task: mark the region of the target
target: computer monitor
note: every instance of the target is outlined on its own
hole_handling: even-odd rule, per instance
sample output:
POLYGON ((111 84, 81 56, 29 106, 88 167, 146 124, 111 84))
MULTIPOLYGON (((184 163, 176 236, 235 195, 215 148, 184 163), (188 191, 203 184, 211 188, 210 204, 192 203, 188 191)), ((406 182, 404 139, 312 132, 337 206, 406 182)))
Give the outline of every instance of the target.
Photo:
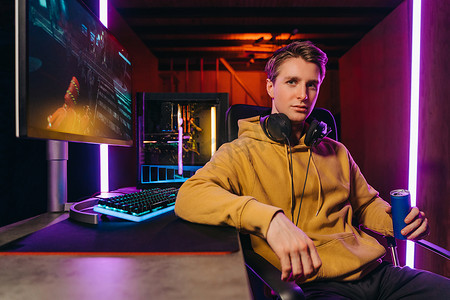
POLYGON ((25 137, 55 140, 123 145, 133 145, 133 107, 131 93, 131 63, 126 51, 90 10, 77 0, 44 1, 40 0, 16 0, 16 133, 17 137, 25 137))
POLYGON ((136 143, 138 154, 138 186, 142 188, 154 185, 181 183, 191 176, 201 167, 208 162, 213 154, 225 140, 225 115, 229 102, 227 93, 137 93, 137 125, 138 131, 136 143))
POLYGON ((60 211, 67 200, 67 177, 68 141, 77 142, 129 146, 133 145, 134 107, 132 97, 131 61, 127 52, 91 11, 79 0, 16 0, 16 136, 22 138, 32 138, 48 140, 48 158, 49 211, 60 211))

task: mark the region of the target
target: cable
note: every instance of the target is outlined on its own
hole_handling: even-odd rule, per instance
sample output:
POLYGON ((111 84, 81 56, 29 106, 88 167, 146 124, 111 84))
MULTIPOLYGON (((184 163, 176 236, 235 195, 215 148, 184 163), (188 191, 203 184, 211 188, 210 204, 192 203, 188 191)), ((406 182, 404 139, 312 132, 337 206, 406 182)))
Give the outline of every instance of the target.
POLYGON ((299 205, 298 213, 297 217, 296 226, 298 226, 299 217, 302 204, 302 202, 306 185, 307 180, 309 171, 309 167, 312 155, 312 151, 310 148, 310 153, 307 166, 305 178, 303 189, 299 205))
MULTIPOLYGON (((291 214, 292 222, 294 222, 295 200, 294 180, 293 179, 293 169, 292 148, 290 142, 290 141, 284 133, 283 134, 287 142, 289 149, 288 147, 289 154, 288 152, 289 160, 289 168, 291 183, 291 214)), ((309 167, 312 156, 312 150, 310 150, 310 154, 308 160, 307 168, 306 170, 305 179, 301 196, 299 206, 297 218, 295 225, 298 226, 299 218, 300 213, 306 185, 307 180, 309 171, 309 167)))
POLYGON ((286 140, 289 148, 288 149, 289 164, 289 168, 291 183, 291 215, 292 221, 294 221, 294 217, 295 199, 294 183, 293 178, 293 172, 292 153, 292 149, 289 138, 283 133, 282 133, 286 140))

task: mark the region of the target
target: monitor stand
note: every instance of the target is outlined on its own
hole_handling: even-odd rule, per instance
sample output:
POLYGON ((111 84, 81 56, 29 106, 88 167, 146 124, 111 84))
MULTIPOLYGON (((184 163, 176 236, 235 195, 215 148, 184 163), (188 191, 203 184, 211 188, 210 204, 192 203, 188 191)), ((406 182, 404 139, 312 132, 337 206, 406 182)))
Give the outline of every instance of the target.
POLYGON ((67 171, 68 149, 68 141, 47 140, 47 152, 48 174, 48 193, 47 210, 50 212, 62 212, 66 210, 67 198, 67 171))

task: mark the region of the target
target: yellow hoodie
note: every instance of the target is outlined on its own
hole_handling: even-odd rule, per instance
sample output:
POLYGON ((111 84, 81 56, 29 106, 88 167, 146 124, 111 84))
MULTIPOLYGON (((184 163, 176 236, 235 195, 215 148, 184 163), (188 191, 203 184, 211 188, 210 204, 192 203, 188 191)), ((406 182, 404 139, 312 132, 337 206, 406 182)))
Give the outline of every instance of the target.
MULTIPOLYGON (((340 143, 326 138, 317 146, 312 148, 304 145, 304 135, 297 146, 292 147, 293 170, 295 198, 294 213, 294 221, 313 240, 322 261, 322 266, 316 276, 307 280, 354 280, 360 278, 377 266, 385 250, 376 240, 352 225, 352 219, 373 231, 386 235, 393 235, 391 217, 384 211, 389 204, 378 197, 378 193, 367 183, 347 149, 340 143), (299 216, 298 215, 309 156, 312 150, 312 154, 299 216)), ((187 221, 213 225, 224 225, 236 227, 240 232, 251 233, 251 240, 254 250, 281 270, 280 261, 265 240, 269 225, 275 213, 281 210, 292 220, 291 182, 289 168, 289 147, 283 144, 274 142, 265 136, 259 124, 259 116, 245 120, 239 120, 239 138, 221 146, 212 159, 180 188, 175 207, 176 214, 187 221)))

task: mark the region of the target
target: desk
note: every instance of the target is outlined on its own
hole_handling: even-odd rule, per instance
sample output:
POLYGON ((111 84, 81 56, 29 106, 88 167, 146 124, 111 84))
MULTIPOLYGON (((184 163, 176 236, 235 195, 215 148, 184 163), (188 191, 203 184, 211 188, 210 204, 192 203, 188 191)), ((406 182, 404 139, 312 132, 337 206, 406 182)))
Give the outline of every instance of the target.
MULTIPOLYGON (((0 255, 0 299, 106 299, 110 300, 121 299, 247 299, 251 298, 242 252, 238 251, 229 254, 217 255, 198 255, 191 253, 187 255, 170 255, 166 254, 148 255, 105 255, 43 254, 0 255)), ((28 234, 47 226, 67 219, 67 214, 48 213, 28 220, 0 228, 0 246, 28 234)))

